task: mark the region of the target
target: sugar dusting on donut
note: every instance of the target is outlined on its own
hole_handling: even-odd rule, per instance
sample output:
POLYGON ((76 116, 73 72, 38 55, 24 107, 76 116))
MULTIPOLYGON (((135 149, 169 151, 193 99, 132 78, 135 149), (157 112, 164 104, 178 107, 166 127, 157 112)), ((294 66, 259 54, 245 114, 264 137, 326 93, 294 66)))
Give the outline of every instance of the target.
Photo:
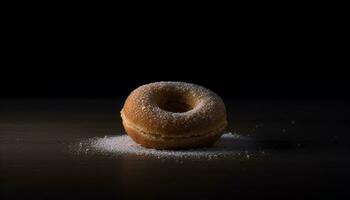
MULTIPOLYGON (((202 99, 203 97, 208 102, 207 106, 203 109, 209 110, 214 109, 213 106, 214 102, 219 98, 216 94, 203 87, 196 85, 188 83, 182 82, 168 82, 162 81, 164 82, 157 82, 140 86, 136 92, 138 92, 138 98, 137 103, 141 106, 142 110, 136 110, 135 115, 144 115, 144 111, 146 114, 151 114, 159 111, 159 115, 160 120, 164 120, 166 118, 170 115, 174 118, 178 117, 179 115, 183 116, 184 115, 188 116, 192 113, 196 111, 203 106, 203 101, 198 102, 197 106, 185 113, 175 112, 165 112, 158 107, 151 104, 148 100, 149 96, 153 93, 149 93, 150 88, 156 88, 156 90, 160 90, 163 88, 171 86, 175 87, 180 90, 184 93, 186 93, 194 98, 202 99), (142 114, 140 111, 143 110, 142 114), (210 93, 210 95, 207 94, 210 93)), ((191 119, 195 121, 195 118, 189 118, 188 123, 191 119)), ((207 117, 212 117, 208 115, 207 117)))
POLYGON ((137 121, 138 124, 142 124, 153 127, 153 129, 161 129, 174 124, 179 124, 178 127, 183 128, 185 132, 192 127, 188 127, 194 124, 194 122, 205 121, 206 123, 206 129, 210 128, 210 124, 216 121, 222 121, 223 118, 226 118, 226 114, 225 107, 220 97, 211 91, 201 86, 183 82, 157 82, 149 84, 141 86, 132 92, 130 96, 131 100, 137 107, 131 107, 129 116, 133 121, 137 121), (154 102, 150 100, 154 94, 162 90, 168 90, 168 88, 174 88, 182 93, 199 100, 193 108, 186 112, 169 112, 160 108, 159 106, 154 105, 154 102))

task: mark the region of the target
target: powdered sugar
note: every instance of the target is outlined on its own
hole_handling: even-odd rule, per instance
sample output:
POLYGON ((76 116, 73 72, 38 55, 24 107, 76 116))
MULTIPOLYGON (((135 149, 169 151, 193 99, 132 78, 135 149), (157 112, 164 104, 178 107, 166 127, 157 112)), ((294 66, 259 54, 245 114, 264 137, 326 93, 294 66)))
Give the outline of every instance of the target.
POLYGON ((205 148, 182 150, 158 150, 145 148, 137 144, 127 135, 107 136, 100 138, 94 138, 83 141, 74 146, 73 150, 78 153, 91 154, 98 154, 114 156, 126 156, 131 155, 142 156, 146 156, 158 158, 172 158, 207 159, 209 160, 223 158, 241 158, 250 159, 256 155, 261 154, 257 151, 255 142, 250 138, 244 137, 238 134, 226 133, 220 139, 213 147, 205 148))

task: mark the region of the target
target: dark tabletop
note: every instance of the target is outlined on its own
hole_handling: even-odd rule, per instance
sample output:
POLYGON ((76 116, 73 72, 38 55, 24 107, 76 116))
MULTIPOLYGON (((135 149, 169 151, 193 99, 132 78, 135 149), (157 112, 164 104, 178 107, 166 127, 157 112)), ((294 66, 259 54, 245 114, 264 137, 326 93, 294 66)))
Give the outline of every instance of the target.
POLYGON ((350 160, 349 154, 350 114, 349 102, 327 100, 287 101, 265 100, 258 101, 244 100, 225 100, 229 116, 229 131, 253 138, 259 151, 266 152, 263 156, 254 156, 250 158, 194 159, 186 159, 178 160, 126 155, 122 156, 88 155, 75 154, 69 150, 69 146, 84 139, 123 134, 119 114, 122 104, 122 100, 110 99, 77 99, 73 100, 57 99, 53 100, 19 99, 17 100, 0 100, 0 190, 2 199, 23 198, 31 197, 40 199, 55 198, 65 199, 82 198, 139 198, 166 199, 187 197, 210 198, 218 197, 232 199, 239 197, 244 198, 256 197, 291 198, 304 198, 309 197, 331 199, 349 196, 350 160))

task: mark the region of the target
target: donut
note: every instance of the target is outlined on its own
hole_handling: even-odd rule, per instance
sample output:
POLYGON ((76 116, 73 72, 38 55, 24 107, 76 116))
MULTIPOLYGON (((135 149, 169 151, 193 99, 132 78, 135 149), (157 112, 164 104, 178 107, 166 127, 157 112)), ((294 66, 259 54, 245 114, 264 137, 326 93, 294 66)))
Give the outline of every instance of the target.
POLYGON ((137 143, 146 148, 159 149, 182 149, 202 147, 208 147, 214 144, 221 136, 224 132, 227 125, 226 108, 221 98, 213 92, 201 86, 189 83, 181 82, 156 82, 140 86, 132 92, 127 98, 121 111, 122 124, 127 134, 137 143))

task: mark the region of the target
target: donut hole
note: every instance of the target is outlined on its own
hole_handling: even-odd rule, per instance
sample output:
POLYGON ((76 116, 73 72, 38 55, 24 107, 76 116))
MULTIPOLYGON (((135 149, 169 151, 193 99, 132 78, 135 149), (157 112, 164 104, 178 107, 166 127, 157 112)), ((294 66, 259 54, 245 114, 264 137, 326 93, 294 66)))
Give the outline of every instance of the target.
POLYGON ((163 104, 159 105, 160 108, 164 110, 169 112, 180 113, 186 112, 192 109, 192 106, 189 105, 183 102, 179 101, 168 101, 163 104))
POLYGON ((164 94, 159 96, 158 101, 158 106, 162 109, 169 112, 178 113, 183 113, 192 110, 195 106, 195 104, 189 100, 186 96, 181 95, 174 93, 176 94, 170 93, 172 94, 164 94))

